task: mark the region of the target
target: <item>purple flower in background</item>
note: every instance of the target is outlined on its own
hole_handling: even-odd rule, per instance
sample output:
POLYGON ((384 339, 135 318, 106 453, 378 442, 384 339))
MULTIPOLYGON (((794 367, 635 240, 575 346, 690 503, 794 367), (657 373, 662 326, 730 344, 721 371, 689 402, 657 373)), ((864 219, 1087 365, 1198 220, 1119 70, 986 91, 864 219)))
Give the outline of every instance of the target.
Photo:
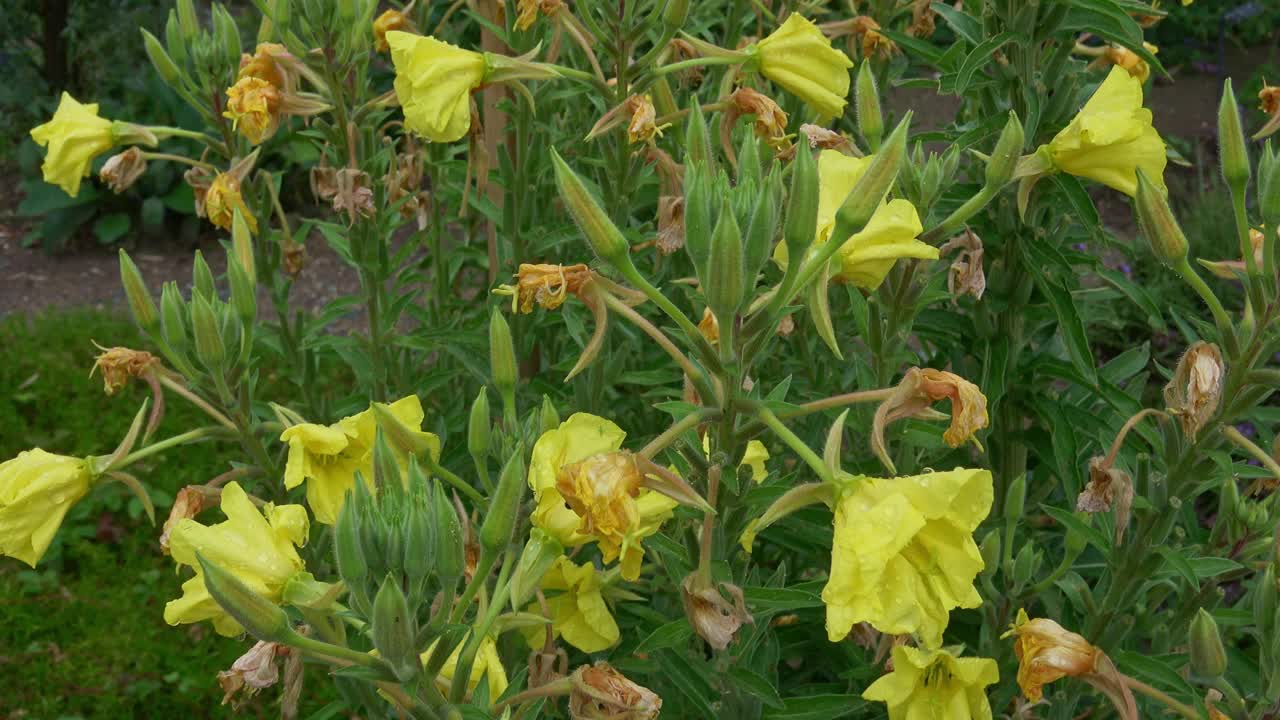
POLYGON ((1077 243, 1072 246, 1076 251, 1083 252, 1087 250, 1087 244, 1082 242, 1081 243, 1077 243))
POLYGON ((1126 263, 1120 263, 1119 268, 1126 277, 1130 277, 1132 274, 1132 268, 1126 263))
POLYGON ((1253 423, 1246 421, 1236 425, 1236 429, 1243 435, 1248 438, 1254 438, 1257 434, 1257 430, 1253 423))

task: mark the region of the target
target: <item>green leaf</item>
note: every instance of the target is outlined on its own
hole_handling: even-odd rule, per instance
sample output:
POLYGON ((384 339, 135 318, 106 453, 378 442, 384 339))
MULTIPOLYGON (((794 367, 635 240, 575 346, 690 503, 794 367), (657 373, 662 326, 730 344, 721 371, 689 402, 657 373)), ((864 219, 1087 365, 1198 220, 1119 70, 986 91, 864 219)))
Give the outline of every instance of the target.
POLYGON ((1134 283, 1119 272, 1099 266, 1095 270, 1096 274, 1102 279, 1127 297, 1143 311, 1147 314, 1147 323, 1155 330, 1164 331, 1167 327, 1163 317, 1163 312, 1149 292, 1144 288, 1134 283))
POLYGON ((131 224, 129 216, 124 213, 112 213, 101 217, 94 223, 93 230, 95 237, 100 244, 105 245, 113 244, 127 233, 131 224))
POLYGON ((693 631, 686 618, 682 617, 657 628, 636 647, 635 653, 644 653, 679 646, 688 641, 693 636, 693 631))
POLYGON ((1092 199, 1080 181, 1075 177, 1062 173, 1056 173, 1050 176, 1054 186, 1062 192, 1073 209, 1078 219, 1093 236, 1097 237, 1101 226, 1100 218, 1092 199))
POLYGON ((1069 511, 1046 505, 1041 505, 1042 510, 1057 521, 1067 529, 1078 533, 1096 547, 1104 552, 1110 552, 1110 543, 1103 534, 1069 511))
POLYGON ((984 66, 992 54, 1017 37, 1016 33, 1004 32, 979 44, 966 56, 958 73, 955 88, 957 94, 964 94, 968 88, 978 70, 984 66))
POLYGON ((710 682, 684 655, 674 652, 663 652, 660 664, 666 671, 666 677, 699 711, 695 717, 713 718, 717 716, 711 705, 713 690, 710 682))
POLYGON ((729 670, 729 677, 741 688, 757 698, 768 707, 776 709, 785 709, 785 704, 775 688, 772 682, 760 675, 744 667, 735 667, 729 670))
POLYGON ((848 694, 825 694, 802 697, 784 698, 784 708, 777 710, 768 710, 762 715, 762 720, 827 720, 831 718, 844 717, 863 710, 866 704, 860 695, 848 694))
POLYGON ((1189 559, 1188 563, 1194 571, 1196 576, 1202 579, 1215 577, 1242 568, 1242 565, 1230 559, 1217 557, 1198 557, 1189 559))
POLYGON ((166 209, 163 201, 158 197, 153 196, 145 199, 141 205, 140 216, 143 228, 152 231, 154 231, 162 229, 166 209))
POLYGON ((812 591, 791 588, 743 587, 743 591, 745 600, 747 604, 762 610, 793 610, 812 607, 819 607, 823 604, 820 596, 812 591))
POLYGON ((958 36, 962 37, 974 46, 981 44, 981 39, 984 35, 981 22, 976 18, 943 2, 933 2, 931 8, 942 17, 958 36))
POLYGON ((1073 366, 1091 385, 1096 386, 1097 380, 1093 356, 1085 329, 1070 292, 1055 281, 1050 279, 1037 269, 1033 273, 1036 283, 1048 301, 1059 321, 1061 335, 1073 366))
POLYGON ((1180 551, 1160 544, 1156 549, 1171 569, 1183 578, 1193 588, 1199 588, 1199 583, 1194 569, 1180 551))
POLYGON ((1117 651, 1110 654, 1120 672, 1133 675, 1150 683, 1155 686, 1160 687, 1193 697, 1195 692, 1189 683, 1177 672, 1186 662, 1185 655, 1150 655, 1126 651, 1117 651))

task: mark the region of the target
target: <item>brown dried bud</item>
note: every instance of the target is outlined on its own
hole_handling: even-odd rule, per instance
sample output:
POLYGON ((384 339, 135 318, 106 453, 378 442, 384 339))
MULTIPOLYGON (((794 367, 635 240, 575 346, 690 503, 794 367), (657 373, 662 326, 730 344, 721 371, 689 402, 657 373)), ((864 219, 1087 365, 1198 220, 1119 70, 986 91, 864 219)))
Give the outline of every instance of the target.
POLYGON ((338 190, 337 186, 336 169, 329 166, 322 161, 320 164, 310 169, 310 186, 314 196, 321 200, 330 201, 338 190))
POLYGON ((768 140, 775 140, 785 135, 788 118, 786 114, 776 102, 768 96, 749 88, 739 88, 728 97, 729 107, 726 111, 723 125, 732 128, 740 115, 755 115, 754 126, 757 135, 768 140))
POLYGON ((1216 345, 1197 340, 1179 360, 1174 376, 1163 390, 1168 412, 1178 417, 1187 436, 1193 438, 1217 411, 1221 400, 1223 379, 1225 370, 1220 350, 1216 345))
POLYGON ((275 684, 279 679, 279 672, 275 660, 278 655, 283 655, 289 652, 287 647, 273 642, 259 641, 235 661, 229 670, 217 673, 217 681, 225 693, 221 704, 231 703, 233 708, 237 708, 259 691, 275 684))
POLYGON ((1089 481, 1077 499, 1077 511, 1093 513, 1115 510, 1115 543, 1118 547, 1122 542, 1130 520, 1134 491, 1132 481, 1129 475, 1121 469, 1113 468, 1106 457, 1093 457, 1089 463, 1089 481))
POLYGON ((972 438, 976 432, 988 425, 987 400, 977 386, 953 373, 932 369, 910 368, 897 387, 879 406, 874 417, 871 438, 872 449, 889 470, 895 470, 885 447, 884 432, 888 425, 902 418, 940 419, 945 418, 929 408, 934 402, 945 399, 951 400, 951 422, 943 437, 948 446, 958 447, 972 438))
POLYGON ((861 57, 869 58, 877 54, 884 59, 888 59, 898 52, 897 45, 880 32, 880 24, 873 18, 864 15, 850 19, 826 23, 819 26, 823 33, 832 40, 848 36, 849 53, 854 54, 856 45, 861 47, 861 57))
POLYGON ((673 254, 685 245, 685 229, 684 218, 685 200, 683 195, 660 196, 658 203, 657 237, 655 243, 659 252, 664 255, 673 254))
MULTIPOLYGON (((800 126, 800 135, 807 140, 810 148, 816 150, 835 150, 849 156, 860 157, 861 153, 857 149, 850 138, 839 133, 817 125, 805 123, 800 126)), ((797 148, 796 144, 791 144, 776 155, 777 159, 786 162, 794 160, 797 148)), ((797 138, 797 142, 804 141, 797 138)))
POLYGON ((788 337, 795 331, 795 324, 792 314, 787 314, 779 322, 777 330, 777 334, 782 337, 788 337))
POLYGON ((984 247, 980 238, 971 230, 966 229, 964 233, 953 238, 939 248, 940 256, 944 257, 953 250, 958 251, 949 270, 948 281, 948 289, 955 303, 960 296, 967 294, 977 299, 981 298, 985 292, 986 282, 983 267, 984 247))
POLYGON ((718 651, 726 649, 733 640, 742 625, 754 623, 753 618, 746 609, 742 590, 736 585, 723 583, 719 586, 732 598, 732 604, 714 587, 700 585, 696 572, 687 576, 682 584, 682 598, 687 618, 694 629, 713 649, 718 651))
POLYGON ((416 145, 412 141, 403 153, 397 154, 389 167, 383 181, 386 193, 386 203, 393 205, 408 197, 398 210, 403 219, 408 220, 416 215, 425 198, 419 197, 423 176, 422 157, 416 145))
POLYGON ((354 223, 356 216, 369 217, 374 214, 373 197, 368 174, 355 168, 344 168, 337 171, 334 176, 336 191, 332 197, 332 204, 335 211, 348 213, 349 222, 354 223))
POLYGON ((145 173, 147 168, 147 162, 142 156, 142 151, 136 147, 130 147, 124 151, 109 158, 102 167, 99 173, 100 179, 109 186, 112 191, 118 194, 125 191, 145 173))
POLYGON ((195 518, 203 509, 217 503, 216 498, 211 498, 209 494, 217 491, 207 491, 199 486, 186 486, 179 491, 174 500, 170 513, 163 526, 162 533, 159 539, 160 548, 164 554, 169 554, 169 537, 172 530, 181 520, 195 518))
POLYGON ((284 241, 282 244, 282 266, 285 271, 290 277, 294 278, 298 277, 305 266, 307 261, 307 255, 305 245, 291 241, 284 241))
POLYGON ((572 689, 569 700, 570 717, 574 720, 651 720, 658 717, 662 704, 662 699, 650 690, 631 681, 610 666, 607 662, 602 661, 590 666, 579 667, 571 676, 572 689))
POLYGON ((104 391, 109 397, 126 385, 130 379, 143 377, 154 369, 160 367, 160 359, 147 351, 138 351, 122 347, 104 348, 98 346, 103 352, 98 355, 91 370, 91 375, 98 370, 102 369, 104 384, 104 391))

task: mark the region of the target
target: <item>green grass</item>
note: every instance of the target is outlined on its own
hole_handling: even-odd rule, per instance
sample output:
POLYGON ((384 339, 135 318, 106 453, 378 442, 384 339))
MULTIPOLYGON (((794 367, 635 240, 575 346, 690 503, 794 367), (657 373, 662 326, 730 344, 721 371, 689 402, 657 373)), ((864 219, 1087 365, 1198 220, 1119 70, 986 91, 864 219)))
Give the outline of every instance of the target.
MULTIPOLYGON (((180 594, 181 578, 156 544, 160 528, 150 526, 139 503, 118 483, 101 483, 72 510, 47 555, 36 570, 9 558, 0 558, 0 717, 51 720, 66 718, 171 718, 278 717, 275 690, 267 690, 237 714, 219 705, 222 695, 214 677, 248 647, 250 640, 217 637, 207 625, 169 627, 163 620, 164 603, 180 594)), ((70 456, 112 452, 147 393, 145 386, 131 387, 109 398, 104 395, 100 377, 88 377, 96 351, 91 342, 145 348, 145 343, 127 318, 95 312, 58 312, 30 318, 16 316, 0 320, 0 347, 5 348, 0 378, 0 460, 34 446, 70 456)), ((153 494, 160 523, 167 514, 175 492, 184 485, 201 483, 224 471, 237 451, 233 446, 201 445, 167 453, 154 462, 131 468, 153 494)), ((202 423, 202 414, 172 396, 158 436, 163 437, 202 423)), ((302 714, 332 698, 331 684, 311 671, 302 714)))

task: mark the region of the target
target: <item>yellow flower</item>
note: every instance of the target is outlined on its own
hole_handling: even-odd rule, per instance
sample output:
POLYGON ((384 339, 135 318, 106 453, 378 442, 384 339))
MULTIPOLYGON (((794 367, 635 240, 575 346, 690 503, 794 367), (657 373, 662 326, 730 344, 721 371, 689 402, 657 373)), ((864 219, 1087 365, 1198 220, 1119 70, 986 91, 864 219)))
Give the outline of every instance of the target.
POLYGON ((396 73, 394 88, 404 112, 406 127, 434 142, 453 142, 463 137, 469 130, 471 121, 470 94, 484 83, 488 65, 483 54, 462 49, 429 36, 420 36, 393 30, 386 35, 396 73))
POLYGON ((568 266, 548 264, 534 264, 522 263, 517 270, 515 287, 503 286, 499 290, 511 293, 513 300, 513 312, 517 310, 525 314, 532 313, 535 304, 547 310, 554 310, 560 307, 570 294, 578 295, 591 277, 591 272, 586 264, 577 264, 568 266))
MULTIPOLYGON (((542 579, 541 586, 544 591, 559 591, 559 594, 548 593, 547 603, 550 614, 553 637, 562 636, 568 644, 586 653, 600 652, 616 644, 620 636, 619 629, 601 593, 602 584, 599 574, 592 563, 577 565, 562 555, 542 579)), ((524 635, 531 648, 542 648, 545 638, 545 627, 535 626, 525 630, 524 635)), ((539 603, 533 602, 525 609, 528 613, 541 614, 539 603)))
POLYGON ((621 556, 622 576, 629 580, 637 579, 644 555, 641 539, 657 532, 678 502, 661 494, 639 487, 639 470, 632 475, 635 462, 619 452, 626 434, 617 425, 603 418, 585 413, 576 413, 538 439, 532 452, 529 480, 536 504, 532 517, 533 524, 553 536, 565 547, 576 547, 596 540, 607 563, 621 556), (566 502, 566 490, 571 496, 572 509, 566 502))
POLYGON ((240 182, 232 173, 219 173, 211 183, 204 196, 204 211, 207 218, 213 225, 231 231, 235 210, 239 210, 251 232, 256 234, 257 228, 256 219, 245 204, 240 191, 240 182))
MULTIPOLYGON (((467 684, 467 694, 474 692, 483 678, 488 678, 488 694, 491 699, 496 699, 505 692, 508 686, 508 679, 497 650, 493 637, 485 637, 478 648, 467 684)), ((465 639, 458 644, 441 668, 436 680, 441 691, 447 693, 450 688, 460 655, 466 643, 465 639)), ((420 657, 424 665, 428 662, 439 640, 432 643, 420 657)))
MULTIPOLYGON (((378 425, 371 409, 327 426, 309 423, 294 425, 283 432, 280 439, 290 445, 284 480, 286 488, 291 489, 307 481, 307 501, 317 521, 329 525, 335 524, 347 491, 354 487, 355 475, 358 471, 369 489, 373 488, 373 449, 378 425)), ((411 395, 389 405, 390 412, 405 425, 413 429, 420 428, 424 415, 418 396, 411 395)), ((438 457, 440 450, 439 438, 431 433, 416 431, 429 445, 433 456, 438 457)))
POLYGON ((68 510, 88 492, 93 477, 85 459, 56 455, 37 448, 21 452, 15 457, 0 464, 0 555, 11 556, 34 568, 46 551, 68 510))
POLYGON ((260 511, 234 480, 222 489, 221 508, 228 520, 212 526, 205 526, 190 518, 181 519, 170 532, 169 545, 171 555, 178 564, 192 567, 196 574, 182 585, 183 596, 166 604, 164 618, 171 625, 212 620, 215 630, 224 637, 237 635, 245 631, 208 593, 196 555, 200 553, 210 562, 230 572, 254 592, 274 602, 280 602, 285 583, 305 567, 295 548, 305 545, 310 530, 306 510, 300 505, 275 506, 269 503, 260 511))
POLYGON ((1113 67, 1105 80, 1076 117, 1045 146, 1053 166, 1064 172, 1097 181, 1132 197, 1137 189, 1136 170, 1140 167, 1151 180, 1164 190, 1163 174, 1167 161, 1165 144, 1153 126, 1151 112, 1143 107, 1142 83, 1120 67, 1113 67))
POLYGON ((984 689, 1000 679, 997 664, 993 659, 957 657, 946 650, 927 650, 906 646, 898 646, 893 649, 893 672, 881 677, 864 691, 863 699, 887 703, 889 720, 991 720, 993 715, 984 689))
POLYGON ((835 508, 833 553, 830 578, 821 595, 827 606, 827 628, 830 641, 841 641, 855 624, 864 621, 886 634, 918 634, 926 646, 939 647, 950 611, 956 607, 973 608, 983 603, 972 582, 985 563, 971 534, 990 511, 993 495, 992 476, 988 470, 959 469, 890 479, 846 476, 835 508))
POLYGON ((386 52, 389 48, 387 33, 393 31, 407 31, 412 32, 417 29, 410 19, 402 11, 394 9, 388 9, 377 17, 373 22, 373 31, 375 42, 375 49, 379 52, 386 52))
MULTIPOLYGON (((833 277, 868 290, 877 289, 899 258, 937 259, 940 250, 917 239, 923 228, 915 208, 908 200, 894 199, 880 206, 864 228, 850 237, 837 252, 835 260, 838 264, 833 277)), ((872 162, 873 157, 857 158, 847 156, 835 150, 823 150, 819 156, 819 204, 815 245, 826 244, 835 226, 836 214, 872 162)), ((774 258, 784 268, 788 260, 785 244, 780 243, 775 247, 774 258)))
MULTIPOLYGON (((762 483, 768 474, 765 464, 770 456, 764 444, 758 440, 749 441, 738 467, 750 467, 752 480, 757 483, 762 483)), ((703 435, 703 452, 710 455, 710 435, 703 435)))
POLYGON ((254 145, 260 144, 274 134, 279 127, 280 119, 279 111, 281 98, 279 90, 271 83, 256 77, 243 77, 227 90, 227 107, 222 116, 232 120, 234 128, 254 145))
POLYGON ((849 69, 854 65, 846 54, 832 47, 830 41, 815 24, 798 14, 792 14, 776 31, 756 44, 755 51, 760 73, 804 101, 824 119, 837 117, 843 114, 850 88, 849 69))
POLYGON ((98 116, 98 104, 81 104, 64 91, 52 120, 32 129, 29 134, 38 145, 49 148, 42 169, 44 182, 60 186, 68 195, 75 197, 78 193, 82 178, 88 176, 95 157, 111 148, 115 143, 112 131, 112 121, 98 116))
POLYGON ((1042 618, 1030 619, 1024 609, 1020 609, 1012 628, 1003 637, 1015 636, 1015 653, 1019 660, 1018 683, 1029 700, 1035 702, 1043 697, 1042 686, 1066 676, 1077 677, 1094 673, 1102 653, 1081 636, 1066 630, 1053 620, 1042 618))

